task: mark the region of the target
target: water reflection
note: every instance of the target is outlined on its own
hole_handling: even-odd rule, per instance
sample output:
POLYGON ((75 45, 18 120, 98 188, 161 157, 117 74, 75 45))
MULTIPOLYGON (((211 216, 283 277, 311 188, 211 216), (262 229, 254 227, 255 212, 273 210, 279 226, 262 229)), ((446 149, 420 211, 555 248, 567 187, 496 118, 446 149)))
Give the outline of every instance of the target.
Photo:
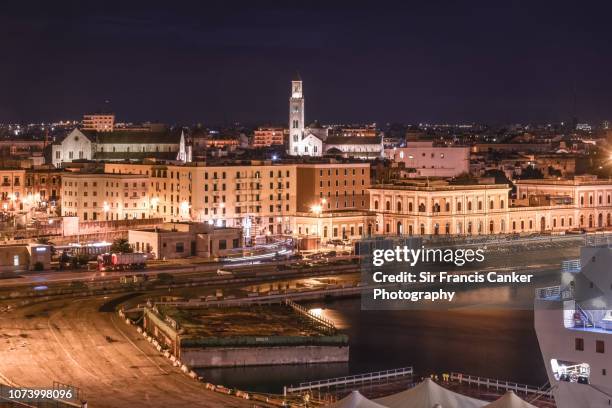
POLYGON ((234 387, 245 390, 255 391, 269 393, 281 393, 284 385, 296 385, 302 382, 343 376, 347 375, 349 371, 349 367, 348 363, 335 363, 333 364, 295 365, 277 366, 268 366, 225 368, 206 369, 198 371, 205 377, 207 381, 217 384, 234 387))
POLYGON ((253 391, 281 393, 283 386, 314 380, 402 367, 413 366, 418 376, 427 376, 432 373, 460 372, 536 385, 541 385, 546 382, 546 374, 533 325, 533 311, 526 309, 531 307, 535 288, 555 284, 558 276, 542 274, 531 284, 513 288, 493 286, 470 290, 460 293, 461 303, 467 306, 450 310, 362 310, 360 298, 340 299, 328 302, 315 302, 303 305, 312 311, 334 322, 338 328, 350 337, 350 360, 348 364, 324 364, 301 366, 245 367, 199 370, 207 381, 253 391), (513 308, 491 307, 510 304, 519 305, 513 308))

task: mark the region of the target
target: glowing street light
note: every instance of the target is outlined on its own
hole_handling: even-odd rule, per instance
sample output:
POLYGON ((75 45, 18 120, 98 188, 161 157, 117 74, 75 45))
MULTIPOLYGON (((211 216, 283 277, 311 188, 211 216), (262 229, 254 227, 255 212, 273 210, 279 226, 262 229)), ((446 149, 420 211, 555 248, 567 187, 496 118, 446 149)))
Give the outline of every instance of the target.
POLYGON ((318 204, 316 205, 312 205, 310 208, 311 210, 314 214, 319 215, 322 211, 322 206, 318 204))

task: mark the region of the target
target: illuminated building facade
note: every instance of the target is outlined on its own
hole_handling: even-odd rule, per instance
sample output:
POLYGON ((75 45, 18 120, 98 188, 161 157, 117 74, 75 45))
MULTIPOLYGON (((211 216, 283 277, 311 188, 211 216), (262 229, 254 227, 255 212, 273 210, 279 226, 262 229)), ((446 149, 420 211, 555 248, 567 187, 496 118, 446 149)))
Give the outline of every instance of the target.
POLYGON ((322 212, 341 210, 365 210, 369 208, 368 188, 370 184, 370 163, 344 163, 334 162, 330 163, 302 164, 297 165, 298 193, 297 212, 310 212, 313 205, 320 205, 322 212))
POLYGON ((241 227, 246 240, 261 236, 291 234, 291 216, 296 212, 296 164, 272 164, 272 162, 253 162, 249 164, 237 164, 213 166, 203 166, 200 162, 185 166, 166 164, 138 164, 110 163, 105 166, 107 173, 137 174, 149 177, 149 190, 151 197, 151 209, 153 216, 163 218, 166 222, 181 221, 193 221, 206 222, 219 227, 241 227))
POLYGON ((385 149, 384 154, 385 157, 394 161, 404 163, 409 173, 415 177, 453 177, 470 171, 470 148, 466 146, 449 147, 443 146, 434 146, 432 141, 410 141, 406 147, 400 148, 385 149))
POLYGON ((612 180, 597 180, 592 177, 577 177, 571 180, 517 180, 517 199, 509 205, 509 187, 505 185, 455 185, 427 183, 376 185, 370 189, 370 208, 377 214, 374 234, 391 234, 440 235, 444 234, 465 235, 550 232, 559 233, 570 230, 598 230, 612 227, 612 180))
POLYGON ((397 185, 375 185, 370 190, 370 207, 378 215, 373 234, 417 234, 421 235, 436 234, 468 234, 503 233, 508 231, 506 218, 507 212, 509 187, 505 185, 488 185, 452 186, 443 184, 435 185, 427 185, 427 183, 397 185))
POLYGON ((61 197, 61 210, 63 216, 79 217, 79 221, 102 221, 150 218, 150 204, 148 190, 148 176, 124 174, 90 173, 69 173, 62 176, 61 197))
POLYGON ((254 131, 252 146, 255 148, 269 147, 275 145, 284 145, 285 128, 277 128, 261 127, 254 131))
POLYGON ((83 117, 83 124, 82 129, 85 131, 107 132, 111 132, 114 130, 115 122, 115 115, 110 113, 106 114, 85 114, 83 117))
POLYGON ((22 169, 0 169, 0 200, 1 210, 4 212, 12 212, 25 210, 27 205, 25 205, 24 200, 26 196, 25 181, 25 175, 26 171, 22 169))

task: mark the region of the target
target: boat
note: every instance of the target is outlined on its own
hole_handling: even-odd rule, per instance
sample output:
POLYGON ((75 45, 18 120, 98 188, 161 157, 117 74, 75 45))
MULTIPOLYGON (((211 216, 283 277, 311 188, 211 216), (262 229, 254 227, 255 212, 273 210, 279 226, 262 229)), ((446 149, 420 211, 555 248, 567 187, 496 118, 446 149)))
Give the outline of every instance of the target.
POLYGON ((580 249, 580 259, 564 261, 562 265, 560 285, 537 289, 535 299, 534 325, 547 373, 551 390, 558 408, 603 408, 612 406, 612 235, 595 235, 586 237, 585 246, 580 249))

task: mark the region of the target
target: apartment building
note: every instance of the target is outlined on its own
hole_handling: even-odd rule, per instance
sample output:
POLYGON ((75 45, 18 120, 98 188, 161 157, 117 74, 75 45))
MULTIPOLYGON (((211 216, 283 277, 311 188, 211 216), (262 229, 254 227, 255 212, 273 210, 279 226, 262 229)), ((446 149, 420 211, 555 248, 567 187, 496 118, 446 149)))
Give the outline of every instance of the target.
POLYGON ((385 149, 384 153, 385 157, 397 162, 402 162, 409 171, 409 175, 416 177, 453 177, 470 171, 470 149, 466 146, 456 146, 451 147, 443 146, 434 146, 432 141, 416 141, 408 143, 407 147, 399 148, 385 149))
POLYGON ((0 169, 0 200, 3 211, 20 211, 26 209, 26 207, 23 200, 26 195, 25 184, 25 177, 26 171, 23 169, 0 169))
POLYGON ((102 221, 150 218, 150 209, 151 205, 149 199, 148 176, 132 174, 82 173, 69 173, 62 176, 61 195, 62 206, 61 211, 63 216, 76 216, 81 221, 102 221))
POLYGON ((61 177, 65 171, 54 167, 49 167, 47 168, 43 168, 27 169, 25 176, 25 185, 26 189, 25 193, 27 197, 33 197, 34 199, 42 204, 53 204, 60 198, 61 182, 61 177))
POLYGON ((310 212, 314 206, 320 206, 321 212, 343 210, 364 210, 369 209, 368 187, 370 186, 370 163, 350 163, 334 162, 330 163, 302 163, 297 166, 297 178, 298 182, 297 195, 297 212, 310 212))
POLYGON ((254 131, 252 146, 256 148, 267 147, 274 145, 283 145, 284 143, 285 134, 289 131, 281 127, 261 127, 254 131))
POLYGON ((102 113, 98 114, 84 114, 82 123, 83 123, 82 129, 85 131, 108 132, 112 132, 114 130, 115 120, 115 115, 108 113, 102 113))
POLYGON ((149 175, 149 191, 151 198, 151 211, 154 216, 163 218, 166 222, 191 221, 207 222, 219 227, 239 227, 243 229, 244 237, 248 240, 259 236, 287 234, 291 233, 291 216, 296 212, 296 164, 273 164, 267 161, 204 166, 202 162, 185 165, 161 164, 137 164, 111 163, 104 165, 107 173, 149 175))

